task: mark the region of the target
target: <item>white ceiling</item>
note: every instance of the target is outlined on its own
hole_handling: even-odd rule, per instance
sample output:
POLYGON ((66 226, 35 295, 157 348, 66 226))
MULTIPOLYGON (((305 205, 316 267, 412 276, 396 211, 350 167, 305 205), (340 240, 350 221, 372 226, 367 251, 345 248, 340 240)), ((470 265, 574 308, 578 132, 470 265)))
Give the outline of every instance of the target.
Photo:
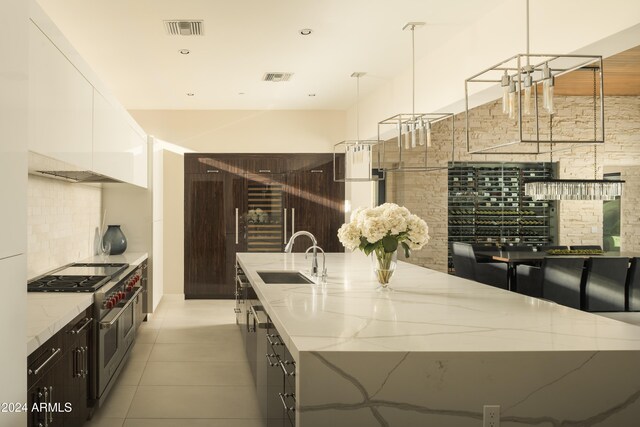
POLYGON ((127 109, 345 109, 355 103, 355 79, 349 77, 354 70, 367 72, 360 82, 362 96, 380 87, 411 67, 411 35, 401 29, 408 21, 426 21, 428 26, 415 30, 417 57, 462 30, 471 22, 502 4, 505 0, 280 0, 273 1, 251 0, 37 0, 78 51, 127 109), (164 34, 163 19, 204 19, 204 37, 172 37, 164 34), (295 76, 287 83, 261 82, 264 72, 293 72, 295 76), (302 28, 313 28, 313 34, 305 37, 297 33, 302 28), (178 49, 191 50, 190 55, 180 55, 178 49))

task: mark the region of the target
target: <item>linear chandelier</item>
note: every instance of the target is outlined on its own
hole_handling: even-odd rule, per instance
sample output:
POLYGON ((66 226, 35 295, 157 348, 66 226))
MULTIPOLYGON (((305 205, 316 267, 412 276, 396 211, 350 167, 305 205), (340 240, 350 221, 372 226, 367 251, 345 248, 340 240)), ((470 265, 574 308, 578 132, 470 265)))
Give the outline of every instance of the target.
POLYGON ((367 73, 361 72, 353 72, 350 77, 356 78, 357 91, 356 106, 356 140, 346 140, 335 144, 333 153, 334 173, 333 177, 335 182, 359 182, 378 181, 384 179, 384 173, 381 169, 380 164, 380 150, 374 150, 378 144, 378 140, 360 140, 359 133, 359 98, 360 78, 367 73), (374 174, 374 168, 382 172, 378 174, 374 174))
POLYGON ((447 162, 442 166, 429 166, 429 149, 432 145, 433 134, 437 131, 433 126, 440 121, 446 126, 445 120, 449 119, 451 124, 450 131, 442 132, 443 135, 450 138, 451 146, 451 164, 455 163, 454 115, 450 113, 415 113, 415 29, 426 24, 422 22, 409 22, 402 29, 411 31, 412 45, 412 108, 411 113, 405 113, 397 114, 378 123, 378 141, 382 153, 381 160, 384 172, 428 172, 446 169, 450 167, 447 162), (398 157, 391 160, 385 157, 390 153, 398 157), (417 162, 409 161, 418 158, 417 162))
POLYGON ((471 154, 542 154, 551 152, 551 140, 549 134, 544 131, 554 115, 561 116, 564 112, 559 109, 554 96, 554 91, 557 77, 570 72, 584 72, 592 74, 593 84, 593 96, 591 102, 595 132, 592 136, 584 136, 580 124, 569 120, 557 121, 557 133, 563 135, 552 143, 557 144, 573 144, 573 147, 604 143, 604 88, 602 76, 603 64, 601 56, 593 55, 551 54, 530 54, 529 19, 529 0, 526 0, 526 53, 515 55, 465 80, 465 115, 467 151, 471 154), (501 97, 501 110, 503 114, 491 129, 484 131, 478 124, 483 118, 470 110, 470 96, 472 92, 480 99, 490 101, 501 97))
MULTIPOLYGON (((620 180, 606 180, 597 178, 597 153, 598 145, 593 145, 594 160, 593 179, 548 179, 532 180, 525 182, 525 195, 531 197, 534 201, 541 200, 581 200, 585 201, 604 200, 614 200, 622 195, 624 181, 620 180)), ((553 117, 552 115, 549 132, 551 141, 553 138, 553 117)), ((553 142, 550 148, 550 161, 553 165, 553 142)))

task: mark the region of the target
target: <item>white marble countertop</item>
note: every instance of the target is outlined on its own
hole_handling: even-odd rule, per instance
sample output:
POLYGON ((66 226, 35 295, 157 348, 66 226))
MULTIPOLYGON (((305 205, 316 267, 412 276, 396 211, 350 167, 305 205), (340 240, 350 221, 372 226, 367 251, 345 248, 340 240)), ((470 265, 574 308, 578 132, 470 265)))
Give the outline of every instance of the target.
POLYGON ((104 257, 100 255, 97 255, 80 260, 77 262, 88 263, 127 263, 131 265, 138 265, 148 258, 148 253, 144 252, 126 252, 120 255, 111 255, 104 257))
MULTIPOLYGON (((30 354, 59 331, 68 323, 93 303, 93 293, 27 292, 27 353, 30 354)), ((112 263, 127 263, 131 265, 138 265, 148 258, 148 253, 125 252, 124 254, 104 257, 98 256, 89 257, 78 261, 85 263, 95 262, 112 263)))
POLYGON ((236 257, 295 359, 299 352, 319 351, 336 352, 502 352, 640 350, 640 327, 514 293, 406 263, 400 263, 391 284, 393 292, 378 292, 369 257, 357 252, 344 254, 327 254, 328 279, 326 284, 302 285, 265 284, 256 272, 267 270, 291 270, 308 271, 310 262, 301 254, 240 253, 236 257))
POLYGON ((30 354, 43 344, 88 307, 93 303, 93 293, 68 293, 46 292, 29 292, 27 300, 27 354, 30 354))

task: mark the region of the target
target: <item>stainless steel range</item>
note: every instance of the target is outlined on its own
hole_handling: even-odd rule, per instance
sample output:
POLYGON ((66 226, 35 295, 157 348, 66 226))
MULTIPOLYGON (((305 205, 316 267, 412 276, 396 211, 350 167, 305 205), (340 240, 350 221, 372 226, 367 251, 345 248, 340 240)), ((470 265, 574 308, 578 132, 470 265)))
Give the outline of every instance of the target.
POLYGON ((93 316, 95 324, 95 350, 92 355, 91 397, 98 407, 103 403, 124 365, 135 339, 138 312, 134 303, 139 300, 142 289, 143 267, 109 263, 92 263, 88 264, 76 263, 61 268, 27 283, 28 292, 94 292, 93 316))

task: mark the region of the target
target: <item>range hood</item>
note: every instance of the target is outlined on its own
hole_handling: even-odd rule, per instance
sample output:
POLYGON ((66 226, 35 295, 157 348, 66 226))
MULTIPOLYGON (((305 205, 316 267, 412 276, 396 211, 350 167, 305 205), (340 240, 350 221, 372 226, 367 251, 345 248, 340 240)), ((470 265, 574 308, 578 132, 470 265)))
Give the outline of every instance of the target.
POLYGON ((120 183, 123 182, 92 171, 82 169, 68 163, 39 154, 30 151, 28 158, 29 173, 35 175, 62 180, 74 183, 120 183))

